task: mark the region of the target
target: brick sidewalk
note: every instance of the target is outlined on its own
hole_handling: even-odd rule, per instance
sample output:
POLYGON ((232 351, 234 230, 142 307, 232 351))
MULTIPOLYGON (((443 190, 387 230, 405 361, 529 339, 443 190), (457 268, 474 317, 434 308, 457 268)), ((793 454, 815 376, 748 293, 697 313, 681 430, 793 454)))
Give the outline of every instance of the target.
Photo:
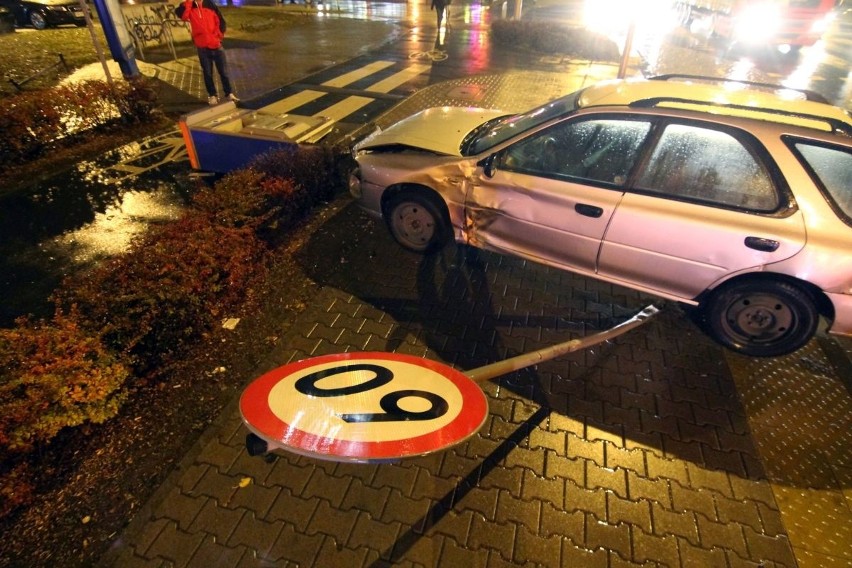
MULTIPOLYGON (((119 566, 628 566, 633 565, 796 566, 796 559, 734 382, 719 348, 698 332, 676 307, 667 305, 659 318, 611 343, 485 383, 491 413, 479 434, 448 451, 394 464, 339 464, 281 453, 267 461, 248 456, 235 403, 124 535, 104 565, 119 566)), ((311 259, 313 249, 338 251, 341 263, 311 264, 307 276, 322 285, 321 294, 273 354, 273 366, 312 356, 349 351, 387 350, 439 360, 463 370, 608 327, 651 301, 627 290, 509 258, 453 246, 436 257, 417 257, 394 245, 382 227, 368 223, 348 200, 340 199, 335 213, 300 254, 311 259)))

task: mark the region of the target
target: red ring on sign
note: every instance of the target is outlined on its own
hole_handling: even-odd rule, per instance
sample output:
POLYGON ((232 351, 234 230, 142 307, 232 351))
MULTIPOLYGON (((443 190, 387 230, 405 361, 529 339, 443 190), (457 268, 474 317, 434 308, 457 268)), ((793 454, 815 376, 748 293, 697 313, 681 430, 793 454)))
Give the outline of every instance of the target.
POLYGON ((410 355, 380 352, 358 352, 320 356, 282 366, 266 373, 251 383, 242 394, 240 401, 240 410, 247 427, 272 446, 280 447, 301 454, 326 459, 338 459, 342 461, 355 461, 384 460, 421 455, 441 450, 465 440, 479 430, 488 415, 487 399, 478 384, 460 371, 438 362, 410 355), (395 361, 425 368, 446 378, 459 390, 464 406, 452 421, 435 431, 406 439, 379 441, 339 439, 320 435, 302 430, 286 422, 272 412, 269 402, 270 393, 279 383, 308 368, 348 360, 395 361))

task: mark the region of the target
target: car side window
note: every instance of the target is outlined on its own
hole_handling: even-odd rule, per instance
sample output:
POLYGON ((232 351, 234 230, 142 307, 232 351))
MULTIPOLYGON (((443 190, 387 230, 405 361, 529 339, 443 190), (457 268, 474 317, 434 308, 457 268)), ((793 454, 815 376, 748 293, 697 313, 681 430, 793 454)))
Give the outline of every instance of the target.
POLYGON ((501 159, 500 166, 508 170, 549 177, 594 181, 623 186, 635 162, 641 146, 651 128, 650 122, 644 120, 626 119, 592 119, 563 122, 522 140, 509 147, 501 159))
POLYGON ((648 162, 635 184, 635 188, 648 192, 731 207, 763 211, 774 211, 779 203, 778 193, 767 171, 758 159, 740 140, 729 133, 693 125, 672 123, 666 126, 648 162))
POLYGON ((848 224, 852 224, 852 149, 845 147, 838 147, 823 145, 802 141, 798 141, 793 145, 800 158, 816 178, 823 193, 836 210, 843 216, 848 224))

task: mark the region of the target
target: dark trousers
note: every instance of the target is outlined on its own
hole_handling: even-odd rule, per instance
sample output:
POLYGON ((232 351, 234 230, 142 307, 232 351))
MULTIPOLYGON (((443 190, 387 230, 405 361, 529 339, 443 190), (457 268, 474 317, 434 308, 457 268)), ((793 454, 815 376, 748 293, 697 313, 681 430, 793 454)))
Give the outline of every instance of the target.
POLYGON ((202 71, 205 87, 209 96, 217 96, 217 91, 213 76, 213 66, 215 65, 217 71, 220 77, 225 97, 232 93, 232 89, 227 68, 227 60, 225 51, 222 47, 214 49, 198 47, 197 50, 202 71))

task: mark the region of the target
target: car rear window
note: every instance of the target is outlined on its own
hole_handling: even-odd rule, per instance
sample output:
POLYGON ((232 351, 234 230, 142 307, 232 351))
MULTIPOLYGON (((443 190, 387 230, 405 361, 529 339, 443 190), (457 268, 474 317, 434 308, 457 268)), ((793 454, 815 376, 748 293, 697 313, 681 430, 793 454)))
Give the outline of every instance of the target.
POLYGON ((777 209, 779 202, 778 194, 769 174, 755 154, 738 138, 729 133, 696 125, 674 123, 666 126, 646 166, 636 182, 637 189, 678 199, 692 200, 720 206, 767 212, 777 209))
POLYGON ((846 223, 852 225, 852 148, 799 140, 792 142, 792 147, 802 163, 810 172, 826 198, 846 223))

